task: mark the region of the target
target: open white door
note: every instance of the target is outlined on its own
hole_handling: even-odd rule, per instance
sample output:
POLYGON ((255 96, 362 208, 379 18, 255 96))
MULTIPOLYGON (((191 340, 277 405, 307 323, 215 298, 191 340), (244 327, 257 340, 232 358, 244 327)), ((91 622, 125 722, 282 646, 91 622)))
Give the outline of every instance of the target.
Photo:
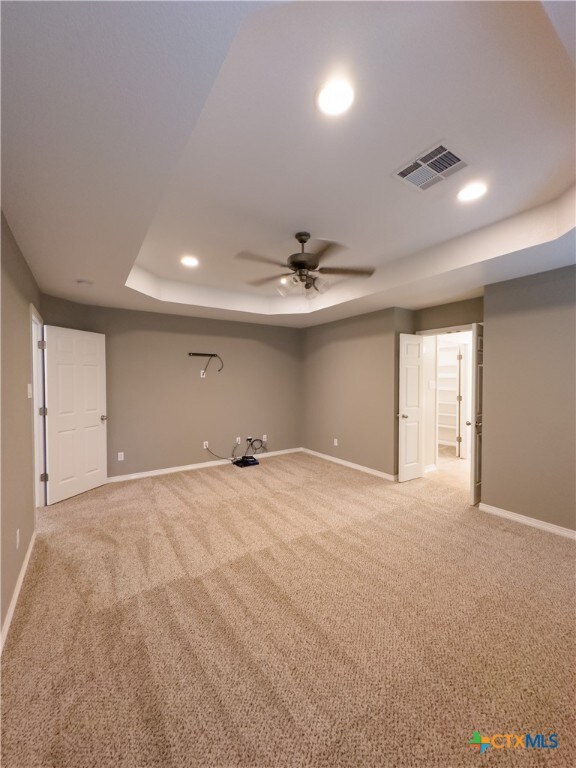
POLYGON ((460 350, 461 357, 460 361, 459 386, 458 429, 458 434, 461 438, 459 445, 459 457, 462 459, 470 459, 471 455, 471 434, 470 427, 466 424, 470 420, 471 412, 471 394, 472 390, 471 379, 471 344, 462 343, 460 350))
POLYGON ((473 333, 472 344, 472 421, 466 421, 467 426, 471 431, 471 487, 470 502, 474 505, 480 502, 481 496, 482 466, 482 425, 483 403, 483 326, 479 324, 473 324, 472 329, 473 333))
POLYGON ((424 389, 423 382, 423 337, 415 335, 400 334, 399 389, 399 444, 398 481, 402 482, 420 477, 424 475, 423 402, 424 389))
POLYGON ((101 485, 107 481, 105 339, 105 335, 45 325, 46 447, 47 487, 47 503, 52 504, 101 485))

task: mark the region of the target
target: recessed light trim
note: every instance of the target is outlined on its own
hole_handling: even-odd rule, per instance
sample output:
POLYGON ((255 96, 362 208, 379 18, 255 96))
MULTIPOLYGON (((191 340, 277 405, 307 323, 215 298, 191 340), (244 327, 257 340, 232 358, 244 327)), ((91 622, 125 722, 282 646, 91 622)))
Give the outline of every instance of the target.
POLYGON ((199 261, 197 257, 190 255, 184 255, 180 260, 183 265, 189 268, 193 268, 199 266, 199 261))
POLYGON ((354 91, 351 84, 345 78, 335 78, 328 81, 321 89, 317 97, 317 105, 320 111, 329 116, 337 116, 344 113, 350 108, 354 100, 354 91))
POLYGON ((477 181, 468 184, 459 191, 457 198, 460 202, 470 202, 478 199, 486 193, 487 189, 487 184, 477 181))

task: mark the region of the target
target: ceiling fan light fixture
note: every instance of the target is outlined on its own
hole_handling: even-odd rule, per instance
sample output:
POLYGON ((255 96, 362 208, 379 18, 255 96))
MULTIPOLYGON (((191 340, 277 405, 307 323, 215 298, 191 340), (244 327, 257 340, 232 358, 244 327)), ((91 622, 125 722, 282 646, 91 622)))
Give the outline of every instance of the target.
POLYGON ((317 99, 317 105, 320 111, 329 116, 337 116, 347 111, 351 106, 354 100, 354 91, 350 82, 343 78, 334 78, 325 84, 318 94, 317 99))
POLYGON ((280 284, 277 288, 278 293, 282 296, 287 296, 296 293, 300 291, 301 284, 297 275, 294 274, 290 276, 281 278, 280 284))
POLYGON ((317 277, 314 282, 315 293, 316 292, 321 294, 326 292, 330 285, 328 281, 321 277, 317 277))

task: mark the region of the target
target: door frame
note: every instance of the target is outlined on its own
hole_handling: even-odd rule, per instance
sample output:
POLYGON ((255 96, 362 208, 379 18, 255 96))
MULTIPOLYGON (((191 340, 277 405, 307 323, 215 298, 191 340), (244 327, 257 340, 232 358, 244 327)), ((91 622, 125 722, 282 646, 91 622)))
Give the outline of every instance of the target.
POLYGON ((44 340, 44 325, 42 317, 34 305, 30 303, 31 353, 31 371, 32 375, 31 390, 31 399, 33 434, 34 460, 34 494, 35 508, 46 506, 46 483, 41 479, 41 475, 45 473, 46 461, 45 418, 39 411, 45 406, 44 353, 37 343, 44 340))

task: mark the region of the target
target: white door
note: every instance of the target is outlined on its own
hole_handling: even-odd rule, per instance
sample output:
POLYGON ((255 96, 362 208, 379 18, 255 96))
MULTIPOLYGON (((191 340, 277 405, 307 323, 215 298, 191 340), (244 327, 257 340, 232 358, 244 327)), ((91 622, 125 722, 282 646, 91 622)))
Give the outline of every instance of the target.
POLYGON ((46 435, 47 503, 51 504, 101 485, 107 481, 105 342, 105 335, 45 325, 45 339, 46 435))
POLYGON ((472 355, 472 420, 467 422, 467 426, 471 431, 471 491, 470 500, 473 505, 479 503, 481 498, 482 464, 482 424, 483 402, 483 326, 479 324, 473 324, 472 355))
POLYGON ((399 444, 398 481, 402 482, 424 476, 424 442, 423 397, 424 393, 423 378, 423 338, 419 336, 400 333, 399 392, 399 444))

